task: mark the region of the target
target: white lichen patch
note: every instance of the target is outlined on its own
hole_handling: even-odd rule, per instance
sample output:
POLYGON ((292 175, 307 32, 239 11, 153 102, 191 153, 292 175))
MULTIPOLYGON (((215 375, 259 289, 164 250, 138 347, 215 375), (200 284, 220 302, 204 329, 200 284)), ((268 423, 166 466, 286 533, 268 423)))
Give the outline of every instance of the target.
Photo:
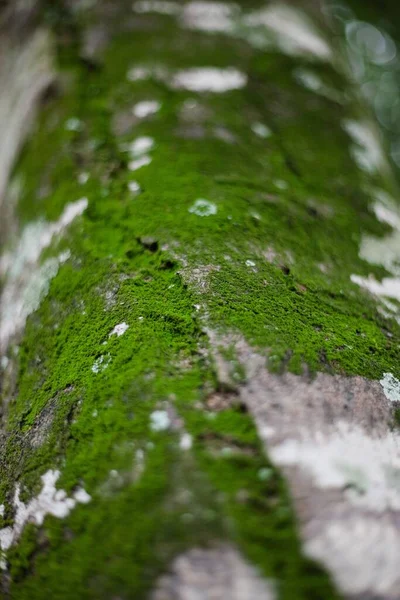
POLYGON ((376 200, 373 205, 373 209, 378 219, 382 222, 389 224, 394 230, 383 237, 378 237, 364 233, 362 237, 359 254, 361 258, 372 264, 381 265, 394 275, 400 275, 400 211, 394 200, 387 193, 382 190, 375 190, 374 195, 376 200))
POLYGON ((129 326, 126 322, 122 322, 122 323, 116 325, 113 329, 109 334, 109 337, 113 335, 117 335, 117 337, 119 337, 123 335, 127 330, 129 327, 129 326))
POLYGON ((270 449, 271 457, 279 466, 291 466, 304 469, 313 479, 316 486, 323 489, 331 489, 348 490, 347 497, 351 504, 364 507, 375 512, 382 512, 388 510, 400 510, 400 437, 399 433, 388 431, 384 437, 369 435, 360 427, 343 422, 338 422, 335 427, 335 431, 325 435, 312 434, 304 431, 301 439, 288 439, 279 445, 270 449))
POLYGON ((150 427, 152 431, 157 432, 165 431, 169 429, 171 424, 171 421, 167 411, 163 410, 157 410, 150 414, 150 427))
POLYGON ((134 171, 148 165, 152 162, 152 158, 148 154, 154 147, 154 139, 148 136, 142 136, 137 138, 131 143, 123 147, 123 149, 128 151, 133 159, 128 163, 129 170, 134 171))
POLYGON ((131 143, 127 147, 128 150, 132 157, 137 157, 146 154, 154 148, 154 139, 148 136, 142 136, 137 138, 131 143))
POLYGON ((47 259, 40 265, 40 259, 42 251, 50 246, 54 238, 60 236, 76 217, 82 214, 88 205, 88 198, 83 198, 73 203, 67 204, 58 221, 49 223, 43 220, 37 221, 28 225, 24 228, 14 249, 2 255, 0 259, 0 276, 4 276, 4 284, 0 299, 0 349, 4 351, 12 337, 24 328, 26 318, 38 308, 43 297, 47 294, 50 281, 57 273, 59 266, 69 258, 69 253, 62 253, 55 257, 47 259))
POLYGON ((166 69, 159 67, 150 68, 146 67, 135 67, 129 70, 126 77, 130 81, 136 81, 152 77, 175 89, 188 90, 194 92, 202 92, 223 93, 245 87, 247 83, 247 75, 233 67, 220 68, 210 66, 206 67, 201 67, 185 69, 172 73, 166 69))
POLYGON ((259 9, 246 14, 242 13, 240 6, 234 3, 214 2, 207 2, 196 0, 183 5, 180 10, 177 4, 169 14, 179 17, 179 22, 182 27, 212 33, 221 33, 243 38, 253 46, 268 49, 278 48, 282 52, 292 55, 306 56, 320 60, 332 60, 332 51, 326 40, 303 11, 284 3, 274 3, 265 8, 259 9))
POLYGON ((91 497, 83 488, 79 488, 74 494, 74 498, 76 502, 86 504, 90 502, 91 501, 91 497))
POLYGON ((400 210, 394 199, 385 191, 378 188, 374 190, 375 203, 373 204, 373 209, 377 217, 380 221, 388 224, 400 231, 400 210))
POLYGON ((141 14, 152 13, 156 13, 165 15, 169 15, 173 16, 179 14, 181 9, 180 4, 171 0, 142 0, 137 2, 134 2, 132 7, 135 12, 141 14))
POLYGON ((192 447, 193 443, 193 439, 191 435, 189 433, 185 432, 181 434, 179 445, 181 450, 185 451, 189 451, 192 447))
POLYGON ((391 297, 400 301, 400 278, 383 278, 381 282, 377 281, 373 276, 364 277, 353 274, 350 277, 352 282, 357 284, 376 296, 391 297))
POLYGON ((130 192, 134 194, 138 194, 141 192, 141 188, 139 183, 136 181, 130 181, 128 184, 128 188, 130 192))
POLYGON ((101 356, 97 358, 91 368, 92 372, 96 374, 104 371, 109 365, 111 361, 111 356, 109 355, 101 355, 101 356))
POLYGON ((384 303, 384 308, 378 307, 381 313, 389 317, 394 317, 399 323, 400 319, 400 312, 398 307, 390 303, 385 297, 389 297, 400 300, 400 210, 395 201, 384 190, 374 189, 373 193, 375 201, 372 207, 378 220, 391 226, 394 230, 382 237, 378 237, 368 234, 362 236, 359 253, 360 258, 374 265, 381 265, 388 271, 392 273, 393 277, 385 277, 379 282, 373 276, 363 277, 355 274, 351 274, 351 280, 371 293, 382 298, 380 303, 384 303), (392 314, 386 312, 387 307, 392 314))
POLYGON ((372 173, 385 167, 386 162, 384 156, 380 134, 373 124, 366 122, 361 122, 349 119, 344 121, 342 125, 344 129, 352 139, 354 143, 350 147, 350 152, 353 158, 360 168, 368 173, 372 173))
POLYGON ((152 158, 150 156, 146 155, 137 159, 130 161, 128 165, 129 170, 134 171, 135 171, 145 166, 147 166, 152 162, 152 158))
POLYGON ((155 100, 150 100, 146 101, 142 101, 138 103, 133 107, 132 111, 134 115, 138 118, 142 119, 157 113, 161 107, 161 103, 155 100))
POLYGON ((272 132, 269 127, 268 127, 264 124, 260 122, 256 122, 251 125, 251 127, 252 131, 259 137, 266 139, 272 135, 272 132))
MULTIPOLYGON (((27 135, 30 131, 35 119, 40 101, 44 92, 56 78, 53 62, 53 38, 47 27, 36 27, 25 29, 23 37, 14 36, 11 30, 6 26, 1 35, 0 84, 0 127, 1 131, 0 150, 0 205, 2 225, 9 207, 5 208, 7 189, 13 167, 27 135)), ((18 14, 22 14, 19 10, 31 6, 23 3, 18 6, 18 14)), ((6 14, 2 11, 2 24, 6 14)), ((14 1, 11 6, 17 7, 14 1)))
POLYGON ((193 1, 184 5, 181 16, 181 25, 186 28, 198 30, 212 33, 216 32, 233 33, 235 24, 240 14, 240 8, 235 4, 231 3, 215 2, 193 1))
POLYGON ((396 378, 390 373, 384 373, 380 383, 383 389, 385 395, 387 399, 391 402, 400 402, 400 381, 396 378))
POLYGON ((305 542, 304 551, 311 558, 323 562, 333 575, 334 580, 339 589, 345 592, 346 597, 362 597, 397 598, 400 581, 399 577, 398 558, 400 554, 400 540, 394 517, 376 519, 374 516, 360 515, 355 515, 348 518, 337 518, 322 522, 319 533, 305 542))
POLYGON ((246 86, 247 82, 247 76, 243 73, 233 67, 224 68, 208 67, 199 67, 178 71, 172 78, 171 84, 174 89, 185 89, 194 92, 205 92, 222 93, 233 90, 240 89, 246 86))
POLYGON ((33 523, 39 526, 43 524, 46 515, 52 515, 58 518, 65 518, 78 503, 88 504, 92 497, 82 488, 77 489, 72 497, 68 497, 66 491, 56 489, 56 483, 60 476, 60 471, 56 470, 48 470, 41 478, 43 486, 38 496, 33 498, 26 504, 20 500, 20 486, 17 484, 14 496, 13 506, 15 510, 14 525, 0 529, 0 546, 2 551, 7 551, 18 539, 27 523, 33 523))
POLYGON ((332 60, 332 50, 327 42, 304 12, 294 7, 281 3, 276 3, 255 11, 243 18, 243 23, 249 29, 245 35, 246 39, 254 45, 263 47, 276 46, 284 53, 295 56, 302 55, 325 61, 332 60))
POLYGON ((205 199, 199 199, 195 200, 194 204, 187 210, 191 213, 200 216, 209 216, 217 214, 217 206, 213 203, 205 199))

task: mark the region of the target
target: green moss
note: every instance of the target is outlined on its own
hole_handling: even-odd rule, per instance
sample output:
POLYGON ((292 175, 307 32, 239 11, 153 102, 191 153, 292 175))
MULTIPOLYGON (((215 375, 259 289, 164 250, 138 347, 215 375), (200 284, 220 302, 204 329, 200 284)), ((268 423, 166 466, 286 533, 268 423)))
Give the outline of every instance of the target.
MULTIPOLYGON (((299 87, 292 72, 303 61, 251 49, 243 40, 180 30, 178 42, 172 19, 154 17, 145 29, 117 33, 97 68, 75 56, 77 28, 74 23, 63 49, 66 89, 48 104, 16 170, 24 185, 18 209, 22 224, 40 216, 49 220, 58 218, 66 204, 86 195, 90 206, 47 255, 68 247, 72 256, 51 283, 50 292, 28 322, 20 346, 18 384, 10 406, 1 466, 0 499, 6 503, 5 523, 11 522, 14 481, 21 480, 25 501, 40 489, 39 477, 49 468, 61 468, 60 486, 70 494, 80 484, 93 496, 90 505, 77 507, 65 521, 48 517, 40 534, 30 526, 8 556, 12 578, 9 596, 18 600, 42 598, 143 598, 174 555, 188 547, 221 539, 234 540, 263 573, 277 581, 283 599, 335 598, 328 576, 302 556, 289 496, 282 479, 265 457, 250 418, 237 407, 211 417, 201 408, 209 394, 219 388, 215 370, 209 359, 203 317, 217 331, 239 333, 264 353, 270 369, 300 372, 305 368, 377 378, 387 371, 399 377, 399 325, 378 315, 375 302, 350 281, 351 274, 384 276, 384 270, 364 263, 358 253, 362 233, 383 236, 389 228, 377 222, 371 210, 370 186, 389 184, 359 172, 351 161, 341 120, 359 114, 355 102, 343 107, 299 87), (198 65, 237 66, 250 76, 245 90, 199 97, 207 115, 200 139, 190 139, 190 124, 179 115, 183 102, 197 95, 172 89, 154 78, 130 83, 125 76, 130 67, 149 63, 175 69, 198 65), (151 432, 148 421, 153 410, 174 406, 195 440, 192 455, 179 450, 179 432, 151 432), (131 130, 116 136, 111 124, 143 99, 157 99, 163 106, 153 118, 136 123, 131 130), (133 173, 126 168, 129 158, 122 145, 143 134, 154 137, 153 163, 133 173), (188 211, 198 197, 216 204, 218 214, 203 218, 188 211), (266 141, 255 136, 250 123, 264 121, 274 132, 266 141), (130 326, 124 335, 108 337, 114 326, 124 321, 130 326), (231 143, 215 136, 221 126, 235 135, 231 143), (137 451, 144 452, 144 473, 137 477, 137 451), (143 190, 135 197, 126 186, 133 178, 143 190), (78 174, 85 171, 91 176, 85 185, 78 184, 78 174), (146 235, 157 241, 150 250, 142 240, 146 235), (188 491, 191 501, 181 502, 178 490, 188 491), (71 117, 80 120, 75 132, 67 126, 71 117), (91 368, 102 357, 99 373, 91 368)), ((240 385, 246 376, 231 348, 225 352, 240 385)), ((331 86, 346 85, 330 67, 319 67, 320 74, 331 86)))
POLYGON ((400 409, 398 408, 397 407, 394 411, 394 426, 397 427, 395 428, 400 427, 400 409))

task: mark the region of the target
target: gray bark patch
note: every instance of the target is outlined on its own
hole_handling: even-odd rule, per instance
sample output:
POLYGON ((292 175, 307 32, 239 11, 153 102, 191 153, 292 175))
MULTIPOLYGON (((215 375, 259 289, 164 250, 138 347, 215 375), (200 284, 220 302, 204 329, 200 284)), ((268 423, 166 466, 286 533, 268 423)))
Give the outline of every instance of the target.
MULTIPOLYGON (((379 382, 359 377, 332 376, 320 373, 313 379, 288 373, 281 375, 271 374, 266 367, 266 357, 254 351, 242 339, 228 336, 222 339, 209 331, 213 347, 234 346, 239 360, 246 370, 247 382, 239 388, 239 397, 253 416, 260 436, 273 462, 282 468, 288 480, 301 527, 305 553, 324 564, 328 568, 341 591, 349 596, 365 595, 386 598, 397 598, 400 587, 399 561, 400 557, 400 433, 393 428, 393 405, 386 396, 379 382)), ((225 382, 227 365, 221 369, 224 359, 217 350, 216 366, 225 382)))
POLYGON ((176 558, 171 567, 170 573, 160 578, 150 600, 255 600, 274 600, 276 596, 272 582, 262 579, 254 568, 248 564, 234 548, 226 545, 222 545, 217 547, 208 549, 194 548, 176 558))

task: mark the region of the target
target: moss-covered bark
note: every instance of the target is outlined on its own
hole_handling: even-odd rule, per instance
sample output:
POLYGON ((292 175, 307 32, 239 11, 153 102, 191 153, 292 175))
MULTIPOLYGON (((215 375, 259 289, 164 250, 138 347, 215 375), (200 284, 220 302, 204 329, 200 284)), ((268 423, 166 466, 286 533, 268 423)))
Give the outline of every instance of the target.
POLYGON ((4 249, 1 337, 3 407, 0 494, 4 510, 0 541, 3 547, 2 596, 15 599, 146 598, 175 556, 189 549, 222 541, 234 544, 275 586, 277 597, 285 599, 334 598, 338 596, 324 570, 303 556, 292 506, 284 480, 266 456, 254 424, 239 396, 247 376, 233 343, 217 343, 228 335, 239 336, 265 357, 265 365, 275 373, 355 375, 378 381, 387 372, 400 379, 398 297, 382 306, 361 287, 388 276, 391 262, 368 263, 360 251, 364 239, 382 239, 392 228, 372 209, 378 198, 388 208, 396 189, 377 126, 350 78, 342 52, 340 20, 325 24, 319 10, 304 4, 310 19, 321 25, 318 31, 294 8, 280 16, 281 6, 269 5, 270 26, 263 24, 264 7, 255 2, 215 7, 215 19, 192 4, 137 2, 134 6, 121 0, 79 10, 79 4, 44 7, 44 18, 54 31, 60 70, 57 94, 49 98, 16 167, 9 190, 18 198, 14 215, 20 229, 4 249), (56 484, 71 500, 52 496, 45 508, 28 503, 42 494, 42 475, 60 471, 56 484), (24 528, 16 526, 16 488, 28 514, 24 528), (218 353, 229 367, 227 378, 214 360, 218 353), (287 19, 297 22, 294 33, 281 23, 287 19), (57 502, 67 514, 55 516, 57 502), (41 525, 39 511, 48 513, 41 525))

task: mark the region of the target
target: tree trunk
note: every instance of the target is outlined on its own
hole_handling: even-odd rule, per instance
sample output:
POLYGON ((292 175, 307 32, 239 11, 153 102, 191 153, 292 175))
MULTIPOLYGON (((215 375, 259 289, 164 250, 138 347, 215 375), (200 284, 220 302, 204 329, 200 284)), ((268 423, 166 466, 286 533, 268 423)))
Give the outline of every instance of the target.
POLYGON ((369 598, 400 598, 400 418, 400 209, 397 201, 396 160, 400 163, 396 29, 391 22, 400 10, 388 2, 384 21, 371 2, 329 7, 316 1, 260 3, 179 2, 171 0, 6 2, 0 20, 0 192, 1 226, 0 367, 2 396, 0 505, 1 597, 14 599, 217 600, 369 598))

